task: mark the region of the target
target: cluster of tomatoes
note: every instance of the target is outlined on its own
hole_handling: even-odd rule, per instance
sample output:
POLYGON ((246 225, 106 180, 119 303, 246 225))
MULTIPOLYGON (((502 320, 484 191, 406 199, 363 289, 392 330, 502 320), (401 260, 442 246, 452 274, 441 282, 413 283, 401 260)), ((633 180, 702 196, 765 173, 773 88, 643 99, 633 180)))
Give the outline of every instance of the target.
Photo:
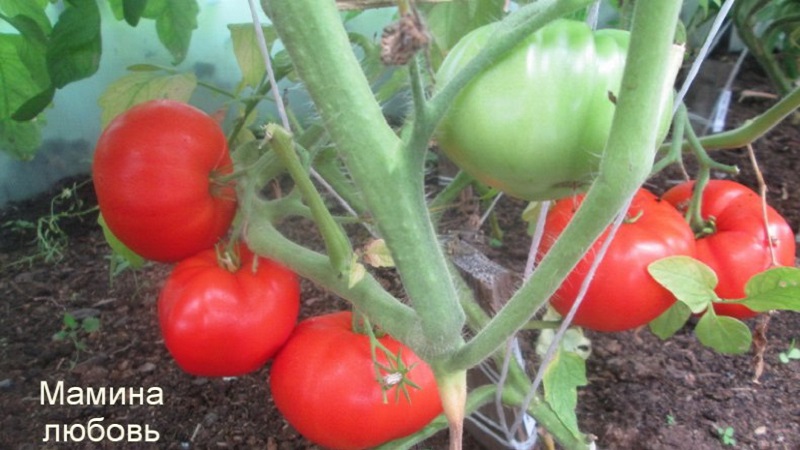
MULTIPOLYGON (((478 180, 512 196, 533 201, 560 199, 546 219, 545 234, 539 258, 544 256, 573 215, 584 196, 568 197, 587 188, 597 173, 601 155, 609 136, 615 108, 614 94, 619 93, 629 40, 628 31, 606 29, 593 32, 584 22, 557 19, 533 33, 474 79, 459 93, 437 131, 439 147, 458 166, 478 180)), ((647 273, 647 266, 658 259, 676 255, 692 256, 711 267, 718 276, 717 295, 723 299, 741 299, 748 279, 774 265, 794 265, 795 239, 787 222, 771 207, 762 208, 761 198, 750 189, 731 181, 711 181, 703 191, 701 218, 709 223, 710 232, 696 235, 684 217, 693 188, 691 181, 671 189, 660 199, 643 189, 636 194, 628 215, 602 261, 572 322, 599 331, 620 331, 644 325, 666 311, 676 299, 647 273)), ((468 33, 450 51, 437 72, 437 85, 446 86, 485 46, 498 24, 490 24, 468 33)), ((551 303, 562 316, 569 312, 606 233, 579 263, 552 298, 551 303)), ((665 136, 670 122, 671 86, 665 84, 659 106, 661 113, 659 139, 665 136)), ((714 303, 716 313, 744 319, 756 314, 741 304, 714 303)))
POLYGON ((271 358, 270 384, 273 401, 289 423, 308 439, 326 447, 345 449, 367 448, 417 431, 442 411, 434 376, 429 366, 399 342, 387 335, 376 338, 383 351, 373 354, 370 336, 353 330, 351 313, 345 312, 314 317, 297 324, 300 306, 300 283, 295 273, 273 261, 257 256, 242 243, 224 243, 237 208, 232 162, 224 133, 216 121, 197 108, 167 99, 138 104, 111 121, 97 143, 93 165, 93 176, 101 214, 114 236, 132 251, 149 260, 175 264, 158 297, 159 325, 168 351, 183 370, 197 376, 238 376, 261 369, 271 358), (336 405, 337 411, 331 415, 329 405, 336 405))
MULTIPOLYGON (((776 265, 790 266, 794 264, 795 240, 790 226, 772 207, 764 205, 760 196, 745 186, 729 180, 711 180, 702 192, 701 215, 707 225, 707 230, 698 234, 694 233, 684 216, 693 193, 694 182, 685 182, 670 189, 660 198, 642 188, 635 196, 624 220, 609 246, 574 317, 574 324, 598 331, 622 331, 645 325, 666 311, 676 301, 671 293, 655 281, 647 270, 648 265, 661 258, 680 255, 693 257, 706 264, 717 274, 718 282, 715 292, 722 300, 737 300, 745 297, 744 285, 753 276, 776 265)), ((578 297, 584 279, 608 235, 606 231, 573 270, 551 299, 552 306, 562 315, 566 315, 578 297)), ((546 254, 573 216, 584 196, 559 200, 548 214, 539 256, 546 254)), ((742 319, 752 317, 757 314, 745 306, 721 301, 713 304, 716 313, 742 319)))

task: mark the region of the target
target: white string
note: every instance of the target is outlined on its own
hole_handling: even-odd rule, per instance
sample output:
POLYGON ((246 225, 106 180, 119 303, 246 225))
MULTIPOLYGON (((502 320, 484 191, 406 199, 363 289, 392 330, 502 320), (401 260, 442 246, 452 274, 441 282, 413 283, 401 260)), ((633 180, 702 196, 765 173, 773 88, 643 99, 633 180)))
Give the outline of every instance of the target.
POLYGON ((696 77, 699 72, 700 67, 707 57, 718 34, 735 0, 727 0, 721 7, 714 21, 706 39, 690 69, 684 82, 675 99, 673 110, 673 116, 682 102, 696 77))

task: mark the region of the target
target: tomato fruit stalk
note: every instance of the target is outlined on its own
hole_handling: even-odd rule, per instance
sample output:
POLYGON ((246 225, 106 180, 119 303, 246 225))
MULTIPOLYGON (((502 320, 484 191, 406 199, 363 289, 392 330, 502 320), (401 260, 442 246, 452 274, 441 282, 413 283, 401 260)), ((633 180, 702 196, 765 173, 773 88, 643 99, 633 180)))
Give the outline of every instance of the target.
MULTIPOLYGON (((668 309, 675 301, 670 292, 657 283, 647 271, 647 266, 654 261, 669 256, 681 255, 694 256, 695 252, 694 236, 691 229, 678 211, 669 203, 660 201, 656 196, 641 188, 634 197, 625 220, 617 232, 597 270, 572 323, 593 330, 611 332, 631 329, 647 324, 668 309)), ((582 284, 598 250, 609 234, 607 230, 599 238, 562 284, 551 299, 551 304, 561 315, 566 315, 576 300, 582 284)), ((539 258, 543 257, 570 221, 583 199, 583 195, 557 201, 546 218, 543 241, 540 249, 539 258)))
POLYGON ((298 318, 300 289, 298 279, 294 273, 271 260, 257 257, 241 244, 238 249, 239 265, 233 269, 221 264, 214 249, 204 251, 177 264, 171 273, 158 298, 158 312, 160 327, 167 348, 179 366, 188 373, 200 376, 238 376, 257 370, 274 356, 292 332, 298 318))
POLYGON ((136 253, 148 259, 163 262, 175 262, 211 247, 228 231, 236 209, 235 191, 230 184, 221 181, 233 168, 224 133, 216 121, 195 107, 172 100, 154 100, 134 106, 111 121, 98 139, 93 162, 93 177, 100 210, 108 227, 119 240, 136 253))
MULTIPOLYGON (((782 216, 771 206, 766 206, 766 225, 762 199, 759 195, 744 185, 728 180, 710 180, 703 191, 700 206, 700 216, 707 224, 708 232, 701 231, 696 240, 697 251, 696 258, 713 269, 719 279, 715 293, 725 301, 745 298, 744 286, 751 277, 774 266, 793 266, 795 262, 796 241, 790 226, 782 216)), ((662 198, 684 212, 688 211, 696 182, 688 181, 672 188, 665 193, 662 198)), ((713 303, 716 314, 743 319, 754 317, 757 313, 742 304, 713 303)))
POLYGON ((432 370, 407 347, 387 335, 378 338, 379 342, 400 360, 399 364, 380 351, 376 351, 376 361, 372 356, 369 336, 353 332, 351 312, 342 312, 310 318, 301 322, 271 365, 269 383, 274 404, 290 424, 307 439, 325 447, 341 450, 369 448, 410 434, 422 428, 443 410, 432 370), (382 367, 396 367, 395 372, 381 369, 382 379, 376 379, 375 362, 382 367), (403 387, 398 380, 399 375, 408 380, 403 387))

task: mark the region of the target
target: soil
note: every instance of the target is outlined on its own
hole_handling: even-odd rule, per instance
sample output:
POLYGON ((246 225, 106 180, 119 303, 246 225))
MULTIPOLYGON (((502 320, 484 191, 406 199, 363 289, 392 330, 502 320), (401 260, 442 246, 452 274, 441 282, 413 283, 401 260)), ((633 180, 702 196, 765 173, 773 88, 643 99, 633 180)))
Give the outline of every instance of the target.
MULTIPOLYGON (((270 399, 267 383, 269 368, 235 379, 198 378, 183 373, 167 354, 157 327, 155 299, 170 267, 153 263, 140 270, 110 275, 107 247, 92 214, 58 222, 68 238, 60 261, 43 262, 35 231, 22 226, 50 214, 51 199, 61 191, 60 187, 45 196, 7 207, 0 214, 0 309, 0 449, 71 448, 147 448, 190 449, 222 448, 315 449, 283 421, 270 399), (103 418, 103 424, 145 425, 161 433, 157 445, 109 443, 43 444, 45 424, 86 423, 93 418, 103 418), (41 402, 40 384, 45 382, 53 389, 62 380, 65 388, 108 387, 163 388, 163 405, 52 405, 41 402), (77 343, 53 340, 53 335, 62 329, 65 312, 81 318, 98 317, 102 327, 95 333, 76 332, 77 343)), ((726 446, 717 430, 731 427, 738 449, 800 449, 800 360, 781 364, 779 357, 800 334, 800 314, 781 313, 770 316, 764 374, 754 383, 753 355, 722 356, 699 345, 688 327, 664 343, 645 330, 612 334, 590 333, 593 352, 586 367, 590 384, 579 391, 578 415, 581 429, 596 436, 600 449, 718 449, 726 446)), ((800 227, 800 181, 800 131, 787 121, 754 144, 768 185, 770 202, 789 220, 796 232, 800 227)), ((524 203, 505 198, 496 206, 505 235, 501 247, 486 250, 495 261, 518 272, 524 264, 527 241, 520 215, 524 203)), ((303 317, 343 308, 346 304, 309 283, 303 282, 303 317)), ((731 128, 769 107, 775 100, 751 98, 733 104, 730 123, 731 128)), ((736 164, 743 170, 737 179, 754 187, 754 173, 744 150, 715 153, 717 159, 736 164)), ((747 70, 735 87, 735 97, 746 89, 768 92, 770 87, 756 71, 747 70)), ((669 170, 648 184, 658 192, 680 179, 677 171, 669 170)), ((95 204, 91 184, 86 182, 74 192, 84 209, 95 204)), ((417 448, 446 448, 444 434, 438 435, 417 448)), ((468 228, 469 215, 463 214, 448 222, 452 228, 468 228)), ((316 240, 313 229, 298 228, 293 231, 302 239, 316 240)), ((468 435, 464 448, 471 450, 482 448, 468 435)), ((62 187, 73 187, 73 179, 62 187)))

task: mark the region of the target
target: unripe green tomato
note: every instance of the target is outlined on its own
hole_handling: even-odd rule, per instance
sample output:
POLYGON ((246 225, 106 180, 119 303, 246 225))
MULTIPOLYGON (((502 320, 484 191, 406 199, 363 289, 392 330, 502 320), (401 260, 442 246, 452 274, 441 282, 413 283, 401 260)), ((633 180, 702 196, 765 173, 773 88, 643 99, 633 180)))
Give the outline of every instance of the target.
MULTIPOLYGON (((629 40, 628 31, 607 29, 593 32, 584 22, 558 19, 532 34, 490 68, 473 79, 457 97, 438 129, 437 137, 439 145, 446 155, 464 170, 480 181, 513 196, 529 200, 557 199, 586 189, 596 173, 610 130, 615 107, 615 95, 619 92, 629 40)), ((437 74, 437 86, 444 86, 482 49, 498 25, 494 23, 474 30, 459 41, 446 57, 437 74)), ((665 88, 660 110, 666 113, 670 104, 670 86, 665 88)), ((661 139, 665 135, 671 114, 662 114, 661 139)))

